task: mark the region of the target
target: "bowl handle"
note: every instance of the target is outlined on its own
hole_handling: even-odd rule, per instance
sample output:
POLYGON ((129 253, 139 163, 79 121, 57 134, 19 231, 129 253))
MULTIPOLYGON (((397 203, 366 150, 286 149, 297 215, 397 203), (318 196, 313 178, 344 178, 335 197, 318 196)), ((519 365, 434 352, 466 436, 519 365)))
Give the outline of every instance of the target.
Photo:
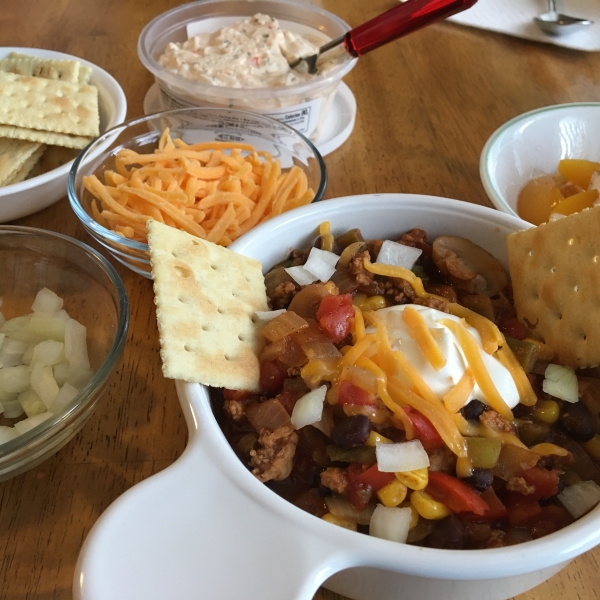
POLYGON ((230 456, 223 456, 225 441, 212 416, 198 409, 198 404, 186 406, 180 393, 186 419, 190 428, 190 440, 184 454, 167 469, 133 487, 115 501, 97 521, 84 544, 76 568, 73 593, 76 600, 160 600, 166 598, 185 600, 195 598, 261 600, 310 600, 321 584, 337 571, 356 564, 357 554, 352 534, 348 544, 340 543, 339 535, 351 533, 326 523, 317 521, 263 488, 261 484, 248 474, 227 446, 230 456), (299 526, 304 518, 316 522, 317 528, 299 526), (318 526, 326 527, 324 536, 318 526), (246 477, 239 477, 239 468, 246 477))

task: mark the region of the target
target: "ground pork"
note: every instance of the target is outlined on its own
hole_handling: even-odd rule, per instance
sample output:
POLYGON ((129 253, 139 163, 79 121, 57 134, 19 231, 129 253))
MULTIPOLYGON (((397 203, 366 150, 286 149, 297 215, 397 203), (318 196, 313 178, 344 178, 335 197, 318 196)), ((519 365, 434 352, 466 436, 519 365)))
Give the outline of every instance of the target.
POLYGON ((290 475, 293 465, 293 460, 298 442, 298 435, 293 429, 291 425, 287 425, 272 431, 265 429, 260 433, 258 441, 261 447, 257 450, 250 450, 250 466, 253 467, 252 472, 262 483, 272 480, 280 481, 286 478, 290 475))
POLYGON ((320 475, 320 480, 321 484, 336 493, 342 495, 348 494, 348 483, 347 470, 343 468, 331 467, 327 467, 320 475))
POLYGON ((277 285, 274 294, 270 297, 271 303, 272 310, 277 310, 288 307, 291 301, 300 290, 300 286, 293 282, 284 282, 277 285))
POLYGON ((246 415, 245 409, 245 405, 242 401, 236 400, 230 400, 224 399, 224 409, 226 413, 233 421, 238 422, 242 421, 246 415))
POLYGON ((449 313, 448 301, 444 299, 440 299, 431 297, 425 298, 414 298, 414 304, 423 306, 437 310, 442 312, 449 313))
POLYGON ((431 251, 431 246, 426 240, 426 232, 421 229, 415 228, 403 234, 400 239, 398 243, 420 249, 425 253, 430 255, 432 250, 431 251))
POLYGON ((480 414, 479 421, 485 426, 498 432, 517 434, 517 429, 515 424, 507 420, 494 410, 489 409, 480 414))
POLYGON ((391 297, 395 303, 400 304, 412 303, 415 298, 415 293, 413 288, 406 280, 399 278, 389 278, 384 285, 385 295, 391 297))
POLYGON ((533 494, 536 490, 535 486, 528 485, 524 478, 520 477, 510 477, 506 483, 506 489, 509 491, 517 492, 525 496, 533 494))

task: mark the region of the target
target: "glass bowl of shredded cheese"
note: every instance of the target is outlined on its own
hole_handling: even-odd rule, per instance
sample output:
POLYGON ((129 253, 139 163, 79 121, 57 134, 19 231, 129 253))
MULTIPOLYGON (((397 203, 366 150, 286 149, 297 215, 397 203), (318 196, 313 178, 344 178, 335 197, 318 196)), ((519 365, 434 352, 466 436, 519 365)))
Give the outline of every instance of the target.
POLYGON ((95 410, 124 345, 129 319, 128 299, 122 281, 112 266, 96 251, 79 241, 53 232, 17 226, 0 226, 0 262, 3 270, 0 289, 0 480, 10 478, 35 466, 57 451, 76 435, 95 410))
POLYGON ((344 52, 320 66, 316 75, 301 74, 288 66, 296 58, 316 54, 320 46, 345 34, 350 28, 341 18, 316 6, 289 0, 263 0, 251 2, 240 0, 211 0, 182 5, 159 15, 144 28, 138 41, 138 56, 145 67, 153 74, 160 93, 162 109, 196 106, 228 107, 269 115, 292 126, 311 139, 317 139, 330 109, 341 79, 355 66, 357 59, 352 59, 344 52))
POLYGON ((101 136, 79 155, 70 172, 68 194, 73 210, 89 233, 112 253, 115 258, 138 274, 150 277, 146 222, 154 219, 225 247, 258 224, 287 211, 322 199, 327 181, 327 171, 321 155, 310 141, 292 128, 269 117, 230 109, 186 108, 158 113, 130 121, 116 127, 101 136), (113 141, 91 161, 86 160, 108 137, 113 141))

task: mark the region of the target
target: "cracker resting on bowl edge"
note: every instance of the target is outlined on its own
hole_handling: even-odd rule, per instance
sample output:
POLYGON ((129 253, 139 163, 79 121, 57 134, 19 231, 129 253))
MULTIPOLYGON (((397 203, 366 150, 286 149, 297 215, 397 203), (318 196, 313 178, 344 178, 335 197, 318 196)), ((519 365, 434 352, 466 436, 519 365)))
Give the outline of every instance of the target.
POLYGON ((253 320, 257 311, 269 310, 261 264, 257 261, 154 220, 147 222, 149 251, 152 270, 163 370, 165 377, 217 387, 258 391, 260 371, 258 357, 264 341, 253 320))
POLYGON ((558 363, 575 368, 593 367, 600 364, 600 205, 539 226, 511 234, 507 238, 510 271, 513 284, 514 301, 519 319, 529 324, 555 352, 558 363))

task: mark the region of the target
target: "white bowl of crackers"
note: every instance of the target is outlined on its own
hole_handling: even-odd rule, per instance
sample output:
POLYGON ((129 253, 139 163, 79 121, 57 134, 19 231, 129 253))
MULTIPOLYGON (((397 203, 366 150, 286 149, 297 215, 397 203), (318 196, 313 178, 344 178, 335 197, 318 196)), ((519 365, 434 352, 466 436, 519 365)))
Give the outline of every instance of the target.
POLYGON ((99 135, 124 120, 127 107, 125 95, 117 81, 103 69, 85 60, 63 53, 33 48, 19 48, 3 47, 0 53, 0 222, 6 222, 26 216, 47 207, 66 195, 66 184, 70 166, 77 154, 99 135))
POLYGON ((327 181, 326 166, 319 152, 309 140, 295 130, 267 116, 223 108, 184 108, 149 115, 123 123, 101 136, 78 157, 72 167, 68 183, 68 194, 73 210, 90 235, 109 250, 115 258, 137 273, 150 277, 146 222, 152 218, 225 247, 259 223, 287 211, 322 199, 327 181))
MULTIPOLYGON (((599 457, 592 459, 562 420, 554 425, 560 436, 526 443, 521 427, 550 398, 563 411, 588 405, 583 382, 598 386, 598 373, 588 368, 600 364, 600 328, 595 317, 600 299, 598 284, 600 207, 534 228, 511 215, 455 200, 406 194, 371 194, 319 203, 282 215, 254 229, 232 246, 235 253, 156 222, 149 222, 150 246, 164 375, 174 378, 190 434, 186 451, 173 465, 127 492, 100 517, 83 548, 75 574, 76 597, 108 600, 114 597, 151 600, 167 596, 176 578, 179 598, 196 598, 199 589, 209 598, 311 599, 321 585, 337 593, 357 599, 444 598, 451 600, 502 600, 521 594, 551 577, 574 558, 600 543, 600 514, 599 457), (379 473, 412 474, 410 504, 419 515, 380 529, 374 526, 375 513, 363 515, 341 486, 324 497, 331 518, 319 511, 319 468, 304 480, 303 495, 295 497, 290 473, 265 485, 247 458, 257 456, 267 465, 294 457, 294 439, 287 443, 274 408, 285 401, 280 385, 267 391, 277 376, 262 367, 273 332, 304 314, 317 308, 309 296, 286 310, 268 311, 265 289, 274 286, 262 272, 282 271, 292 249, 318 251, 335 240, 340 246, 333 254, 363 252, 362 266, 370 266, 360 243, 348 252, 343 247, 358 226, 366 241, 401 239, 400 245, 420 244, 425 260, 434 254, 427 244, 445 237, 444 244, 468 240, 502 272, 506 295, 489 291, 488 299, 497 298, 499 315, 511 304, 522 324, 535 316, 536 327, 528 332, 546 341, 533 344, 546 358, 526 375, 524 363, 505 362, 518 385, 519 429, 499 431, 496 425, 445 404, 438 395, 427 401, 471 439, 467 419, 487 439, 501 439, 502 453, 521 455, 513 465, 524 472, 522 456, 547 461, 577 453, 577 461, 534 466, 539 477, 562 470, 564 489, 558 493, 558 478, 543 505, 535 499, 540 487, 510 489, 508 473, 494 472, 496 487, 469 491, 482 499, 498 493, 502 504, 473 516, 468 507, 452 505, 450 486, 436 492, 435 480, 453 481, 463 500, 467 493, 468 477, 442 461, 428 471, 425 506, 412 499, 424 486, 413 467, 385 467, 376 458, 379 473), (558 387, 526 397, 532 380, 570 366, 572 398, 559 400, 558 387), (405 536, 424 519, 448 534, 437 539, 405 536), (567 509, 572 517, 560 523, 531 520, 545 513, 564 516, 567 509), (266 441, 241 447, 244 432, 255 436, 259 428, 266 441), (566 471, 579 469, 584 454, 591 472, 566 478, 566 471), (264 426, 258 427, 250 411, 263 407, 264 426), (223 424, 228 408, 240 417, 238 424, 223 424), (233 578, 223 552, 234 557, 237 574, 233 578), (582 492, 575 504, 567 504, 567 490, 582 492), (451 513, 437 513, 433 496, 451 513), (223 396, 207 386, 230 388, 223 396), (533 512, 520 511, 526 502, 533 512), (512 305, 509 272, 515 301, 512 305), (249 390, 260 390, 253 400, 249 390)), ((434 376, 414 377, 415 361, 388 360, 376 350, 380 333, 386 347, 395 337, 376 310, 360 309, 357 294, 352 315, 357 343, 342 340, 342 358, 318 359, 327 369, 306 360, 316 355, 317 329, 325 332, 329 314, 316 314, 319 324, 294 324, 307 334, 294 339, 307 348, 306 357, 297 361, 285 380, 307 376, 309 390, 289 409, 292 423, 284 426, 291 437, 304 435, 295 467, 320 460, 317 439, 337 437, 323 422, 331 405, 345 413, 345 403, 314 394, 325 380, 337 385, 334 367, 365 368, 378 375, 377 393, 397 408, 414 406, 410 394, 393 392, 394 373, 404 373, 414 392, 425 393, 434 376), (294 416, 305 415, 309 406, 313 425, 295 425, 294 416), (377 322, 377 334, 370 338, 364 325, 377 322)), ((480 352, 497 361, 510 342, 495 319, 460 311, 483 339, 496 330, 498 344, 480 352)), ((416 273, 432 273, 423 261, 413 270, 386 262, 373 272, 404 279, 423 300, 427 284, 416 273)), ((448 252, 448 283, 477 277, 458 266, 472 251, 448 252)), ((330 273, 314 285, 330 285, 326 298, 341 296, 330 273)), ((388 498, 387 511, 407 511, 401 497, 388 498)), ((283 333, 277 360, 283 360, 293 341, 283 333)), ((360 458, 336 454, 335 460, 362 469, 360 458)), ((482 373, 474 354, 464 360, 472 371, 482 373)), ((368 451, 368 442, 346 446, 346 451, 368 451)), ((377 456, 382 447, 400 449, 385 439, 375 443, 377 456)), ((483 262, 475 270, 482 276, 487 270, 483 262)), ((452 315, 457 306, 453 301, 445 307, 452 315)), ((310 472, 297 470, 298 479, 310 472)), ((589 422, 599 426, 590 411, 589 422)))

